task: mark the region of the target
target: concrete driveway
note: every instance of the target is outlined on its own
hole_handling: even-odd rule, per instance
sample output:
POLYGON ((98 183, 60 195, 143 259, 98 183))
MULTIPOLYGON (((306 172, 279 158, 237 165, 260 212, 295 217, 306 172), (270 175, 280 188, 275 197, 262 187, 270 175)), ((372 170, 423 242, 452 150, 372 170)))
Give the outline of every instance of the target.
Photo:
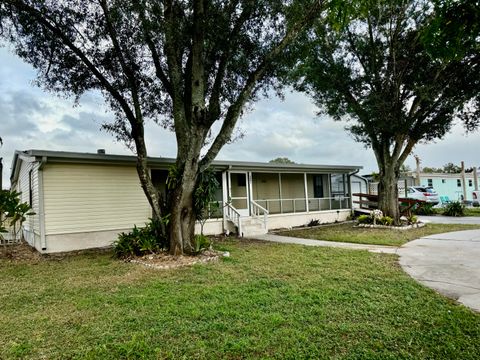
POLYGON ((418 216, 418 219, 423 222, 428 223, 432 223, 453 224, 480 224, 480 217, 478 216, 453 217, 444 216, 440 216, 436 215, 438 216, 418 216))
POLYGON ((400 263, 403 269, 416 280, 429 287, 438 291, 446 296, 454 299, 476 311, 480 312, 480 230, 469 230, 433 235, 409 242, 400 248, 397 252, 400 257, 400 263))

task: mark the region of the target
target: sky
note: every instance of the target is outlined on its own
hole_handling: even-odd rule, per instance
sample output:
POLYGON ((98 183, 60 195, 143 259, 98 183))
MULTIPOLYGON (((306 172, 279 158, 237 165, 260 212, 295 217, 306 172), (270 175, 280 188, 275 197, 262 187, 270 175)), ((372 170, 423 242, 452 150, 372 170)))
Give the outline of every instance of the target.
MULTIPOLYGON (((101 124, 110 121, 113 117, 107 110, 100 95, 95 93, 85 94, 76 105, 72 98, 65 98, 45 91, 34 85, 36 71, 5 48, 0 48, 0 136, 3 140, 0 155, 3 159, 3 188, 8 187, 12 160, 14 151, 33 149, 87 152, 93 153, 100 148, 111 154, 132 154, 123 144, 116 142, 112 135, 100 130, 101 124)), ((224 160, 255 161, 267 161, 279 157, 286 157, 298 163, 340 165, 359 165, 364 167, 361 174, 368 174, 378 169, 372 150, 354 141, 345 129, 346 123, 334 121, 326 116, 317 116, 318 109, 306 95, 297 92, 287 91, 284 100, 274 97, 259 100, 239 122, 237 129, 243 136, 224 147, 217 158, 224 160)), ((420 158, 423 166, 440 167, 449 162, 459 164, 463 160, 466 166, 480 166, 480 132, 466 134, 461 125, 456 125, 443 139, 432 143, 419 145, 413 150, 420 158)), ((176 157, 176 144, 174 134, 150 122, 146 127, 146 140, 149 156, 176 157)), ((415 160, 411 155, 405 163, 414 169, 415 160)))

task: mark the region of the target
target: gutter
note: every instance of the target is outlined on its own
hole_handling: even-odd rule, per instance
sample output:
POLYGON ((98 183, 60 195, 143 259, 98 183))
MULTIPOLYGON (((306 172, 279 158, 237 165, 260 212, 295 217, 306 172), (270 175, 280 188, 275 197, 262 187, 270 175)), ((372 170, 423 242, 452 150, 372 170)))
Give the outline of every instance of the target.
MULTIPOLYGON (((355 175, 361 170, 359 169, 356 170, 350 173, 347 173, 348 182, 350 202, 350 207, 351 211, 354 211, 353 204, 353 198, 351 188, 351 176, 354 175, 355 175)), ((362 179, 366 180, 367 184, 367 188, 368 186, 368 180, 360 176, 362 179)))
POLYGON ((47 249, 46 241, 45 226, 44 198, 43 173, 44 166, 47 162, 47 157, 43 156, 40 161, 38 169, 38 192, 39 210, 39 214, 40 236, 41 250, 44 251, 47 249))

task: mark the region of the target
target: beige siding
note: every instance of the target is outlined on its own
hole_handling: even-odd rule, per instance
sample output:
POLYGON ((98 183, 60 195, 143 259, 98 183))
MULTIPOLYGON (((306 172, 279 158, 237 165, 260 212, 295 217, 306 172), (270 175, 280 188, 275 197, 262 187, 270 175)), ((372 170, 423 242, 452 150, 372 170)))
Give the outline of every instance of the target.
POLYGON ((151 215, 151 210, 139 182, 135 167, 79 164, 47 164, 43 170, 45 219, 46 235, 67 233, 101 231, 131 228, 135 224, 141 226, 146 222, 151 215))
POLYGON ((36 238, 38 240, 40 231, 39 218, 39 203, 38 170, 39 163, 35 162, 31 162, 26 158, 20 162, 20 168, 17 182, 14 188, 16 191, 21 193, 21 202, 29 203, 35 215, 30 215, 24 223, 23 228, 25 231, 25 239, 33 246, 36 238), (32 195, 32 201, 30 204, 30 190, 32 195))

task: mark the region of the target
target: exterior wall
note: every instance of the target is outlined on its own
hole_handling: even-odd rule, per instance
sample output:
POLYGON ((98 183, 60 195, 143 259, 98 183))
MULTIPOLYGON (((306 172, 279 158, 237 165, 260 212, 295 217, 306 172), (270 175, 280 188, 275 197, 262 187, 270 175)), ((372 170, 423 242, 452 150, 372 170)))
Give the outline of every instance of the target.
POLYGON ((268 215, 268 226, 269 230, 284 228, 290 228, 295 226, 299 226, 307 224, 310 220, 314 219, 318 219, 321 224, 338 222, 347 220, 348 216, 352 213, 350 210, 334 210, 330 211, 318 211, 306 213, 286 214, 268 215))
MULTIPOLYGON (((451 201, 460 200, 463 193, 463 182, 461 174, 421 174, 420 178, 422 186, 428 186, 428 179, 432 179, 432 187, 436 190, 439 195, 444 196, 448 196, 451 201), (458 180, 460 180, 460 186, 456 185, 458 180)), ((466 174, 466 188, 467 196, 466 200, 472 200, 472 194, 473 190, 475 190, 474 186, 473 175, 471 174, 466 174)))
POLYGON ((27 220, 23 224, 23 234, 26 241, 32 246, 39 248, 40 246, 40 227, 39 216, 40 212, 39 205, 39 195, 38 172, 39 163, 30 161, 27 159, 21 161, 20 169, 18 175, 18 179, 13 189, 22 194, 20 195, 21 202, 29 203, 35 215, 27 216, 27 220), (30 203, 30 190, 31 192, 31 198, 32 202, 30 203))
MULTIPOLYGON (((51 251, 48 239, 53 240, 53 235, 68 235, 77 245, 76 249, 81 249, 93 244, 100 247, 116 239, 116 234, 126 229, 131 229, 134 224, 141 226, 151 217, 150 206, 141 188, 135 167, 79 164, 50 164, 46 163, 43 171, 44 193, 45 227, 47 238, 47 251, 51 251), (74 236, 76 232, 84 235, 74 236), (92 234, 98 232, 98 236, 92 234)), ((62 239, 67 237, 58 237, 54 239, 62 239)))
POLYGON ((46 240, 47 248, 41 253, 49 253, 64 252, 88 249, 110 247, 114 241, 118 238, 118 234, 122 232, 127 232, 131 230, 131 228, 122 229, 103 231, 98 231, 60 234, 46 235, 46 240))
MULTIPOLYGON (((203 232, 206 235, 216 235, 223 234, 224 231, 223 226, 223 219, 210 219, 205 222, 203 232)), ((195 226, 195 233, 200 235, 201 231, 201 227, 199 223, 197 222, 195 226)))

